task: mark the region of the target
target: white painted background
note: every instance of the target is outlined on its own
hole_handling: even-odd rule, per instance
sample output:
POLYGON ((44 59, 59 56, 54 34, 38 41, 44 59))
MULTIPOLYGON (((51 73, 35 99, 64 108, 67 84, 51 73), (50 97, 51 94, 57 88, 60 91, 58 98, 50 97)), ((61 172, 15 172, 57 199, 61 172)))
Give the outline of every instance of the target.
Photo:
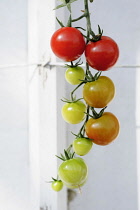
MULTIPOLYGON (((77 131, 79 126, 69 126, 65 124, 61 117, 60 111, 62 104, 59 99, 65 95, 64 73, 64 69, 59 68, 47 69, 46 70, 40 69, 41 75, 35 65, 21 67, 22 64, 46 62, 51 56, 52 62, 56 61, 50 50, 49 43, 50 36, 58 27, 55 20, 55 13, 52 9, 54 8, 57 1, 39 0, 0 0, 0 7, 1 10, 0 15, 0 66, 14 64, 19 64, 19 67, 7 68, 0 68, 0 94, 1 98, 0 105, 0 210, 39 210, 39 208, 50 210, 66 210, 67 198, 66 188, 61 192, 57 194, 51 190, 50 185, 44 182, 50 180, 51 176, 56 176, 58 166, 60 162, 55 158, 55 154, 62 152, 63 148, 73 140, 73 135, 69 135, 70 131, 77 131), (47 73, 47 80, 45 76, 47 73)), ((92 152, 85 157, 86 161, 89 166, 89 178, 87 184, 83 188, 82 196, 77 193, 73 201, 69 202, 69 210, 81 210, 85 209, 92 210, 139 210, 140 192, 139 194, 140 164, 139 160, 140 156, 139 129, 140 124, 139 111, 139 102, 140 98, 139 94, 140 68, 115 68, 103 74, 112 78, 116 86, 116 97, 108 107, 108 111, 112 112, 119 118, 121 126, 121 131, 119 136, 115 142, 106 147, 101 147, 94 145, 92 152)), ((93 20, 93 29, 96 31, 98 23, 104 30, 104 34, 110 36, 116 40, 120 47, 120 58, 117 65, 140 65, 140 16, 139 12, 140 2, 135 0, 115 1, 110 0, 106 2, 102 0, 95 0, 90 9, 93 20)), ((79 2, 73 4, 75 10, 74 17, 77 17, 83 7, 79 2)), ((67 13, 62 9, 57 11, 57 16, 62 20, 67 18, 67 13)), ((68 95, 71 87, 67 85, 66 95, 68 95)), ((79 21, 84 26, 85 22, 79 21)))

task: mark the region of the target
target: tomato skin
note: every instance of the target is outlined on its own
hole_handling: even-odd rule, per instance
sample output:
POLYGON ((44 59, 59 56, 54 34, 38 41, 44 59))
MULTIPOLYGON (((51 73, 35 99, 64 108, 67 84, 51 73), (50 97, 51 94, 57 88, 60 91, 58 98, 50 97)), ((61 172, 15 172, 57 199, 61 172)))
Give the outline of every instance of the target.
POLYGON ((79 188, 83 186, 85 185, 83 184, 85 184, 87 180, 84 181, 84 182, 79 185, 69 185, 65 184, 66 187, 70 189, 74 189, 79 188))
POLYGON ((108 105, 114 97, 115 95, 115 87, 113 81, 108 77, 104 76, 100 76, 96 81, 86 83, 83 87, 83 97, 87 104, 92 107, 98 108, 102 108, 108 105))
POLYGON ((62 190, 63 186, 63 182, 60 180, 55 180, 57 181, 53 181, 51 187, 52 185, 52 188, 53 190, 58 192, 58 191, 62 190))
POLYGON ((77 157, 72 159, 64 161, 59 167, 58 170, 58 174, 61 179, 66 186, 73 187, 75 188, 76 186, 78 187, 82 184, 87 180, 88 172, 88 168, 86 164, 82 158, 77 157))
POLYGON ((85 117, 85 113, 83 112, 86 112, 86 105, 81 101, 76 101, 78 102, 73 102, 64 104, 61 111, 63 119, 68 123, 73 124, 77 124, 83 121, 85 117))
POLYGON ((110 143, 118 136, 120 127, 118 119, 117 120, 116 116, 109 112, 104 112, 102 116, 100 118, 96 119, 90 118, 87 122, 85 126, 86 136, 87 134, 88 138, 93 139, 93 141, 95 144, 102 145, 108 145, 110 143))
POLYGON ((87 154, 91 149, 93 145, 93 142, 92 141, 85 138, 76 138, 73 142, 73 146, 74 152, 78 155, 83 156, 87 154))
POLYGON ((119 55, 119 49, 117 43, 111 38, 107 36, 102 36, 100 41, 94 42, 89 42, 86 47, 85 51, 85 55, 87 63, 93 68, 97 70, 104 71, 105 71, 112 67, 117 62, 119 55))
POLYGON ((65 75, 65 77, 66 81, 72 85, 77 85, 81 83, 80 79, 81 80, 84 80, 85 74, 84 69, 78 66, 76 67, 70 67, 66 70, 65 75))
POLYGON ((85 40, 82 34, 78 29, 71 27, 63 27, 54 32, 54 33, 51 38, 50 44, 51 46, 51 48, 55 55, 61 59, 68 62, 68 61, 72 61, 78 59, 83 53, 85 49, 86 43, 85 45, 85 40))

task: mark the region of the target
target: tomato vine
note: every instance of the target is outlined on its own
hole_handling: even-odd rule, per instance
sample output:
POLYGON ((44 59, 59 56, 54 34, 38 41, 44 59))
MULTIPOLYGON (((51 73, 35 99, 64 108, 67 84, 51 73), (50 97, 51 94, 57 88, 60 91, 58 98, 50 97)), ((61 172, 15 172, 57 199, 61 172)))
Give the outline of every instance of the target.
POLYGON ((66 150, 65 148, 64 153, 57 157, 64 161, 59 167, 58 174, 63 183, 69 188, 78 188, 82 186, 86 183, 88 172, 87 166, 83 159, 75 156, 75 154, 82 156, 87 154, 91 150, 93 143, 100 145, 106 145, 112 142, 119 134, 119 122, 117 118, 114 114, 105 111, 108 105, 114 97, 115 93, 115 86, 113 82, 109 77, 101 76, 102 72, 110 69, 117 62, 119 55, 119 49, 117 43, 112 38, 103 35, 103 31, 98 24, 98 34, 95 34, 91 25, 91 16, 89 10, 89 1, 91 4, 94 0, 84 0, 84 10, 82 10, 83 14, 75 19, 72 18, 72 9, 71 4, 79 0, 60 0, 62 3, 58 5, 55 9, 59 9, 63 7, 67 8, 69 12, 69 17, 66 26, 56 17, 57 20, 61 27, 53 34, 50 42, 52 50, 56 56, 65 61, 71 63, 64 65, 68 68, 65 74, 65 77, 68 82, 73 85, 78 85, 70 92, 70 99, 62 99, 65 103, 62 109, 62 116, 67 123, 76 124, 84 121, 78 133, 79 134, 74 134, 75 138, 71 145, 66 150), (85 17, 86 20, 86 29, 82 28, 81 26, 75 27, 72 26, 73 22, 77 22, 85 17), (80 58, 83 53, 86 59, 86 72, 80 67, 81 63, 81 59, 76 62, 75 61, 80 58), (76 99, 74 95, 77 89, 78 89, 83 85, 83 98, 76 99), (91 70, 95 69, 97 72, 93 75, 91 70), (101 108, 98 112, 94 109, 101 108), (84 33, 86 31, 86 36, 84 33))

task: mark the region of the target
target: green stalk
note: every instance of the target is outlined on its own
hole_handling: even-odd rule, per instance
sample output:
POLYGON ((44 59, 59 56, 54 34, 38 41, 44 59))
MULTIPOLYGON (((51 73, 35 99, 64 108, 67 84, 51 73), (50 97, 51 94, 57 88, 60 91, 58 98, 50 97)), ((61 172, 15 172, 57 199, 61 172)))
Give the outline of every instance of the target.
POLYGON ((86 82, 81 82, 71 93, 71 100, 74 101, 74 96, 73 95, 76 90, 82 85, 86 82))
MULTIPOLYGON (((87 38, 90 38, 91 30, 92 32, 91 26, 90 15, 89 11, 88 0, 84 0, 85 10, 85 14, 87 25, 87 38)), ((87 41, 88 43, 88 40, 87 41)))

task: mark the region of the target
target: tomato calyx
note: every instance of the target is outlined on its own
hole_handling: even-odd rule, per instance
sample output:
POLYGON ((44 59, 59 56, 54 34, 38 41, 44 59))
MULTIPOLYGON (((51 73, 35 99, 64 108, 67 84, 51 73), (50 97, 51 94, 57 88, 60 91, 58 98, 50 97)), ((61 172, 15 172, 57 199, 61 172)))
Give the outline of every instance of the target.
POLYGON ((85 80, 80 80, 85 83, 90 82, 92 82, 98 80, 101 75, 101 73, 103 72, 99 71, 93 76, 90 72, 89 70, 88 74, 85 75, 85 80))
POLYGON ((95 42, 96 42, 100 40, 101 40, 101 38, 103 34, 103 29, 102 31, 99 25, 98 26, 98 34, 96 35, 91 28, 90 31, 89 36, 82 35, 88 40, 86 41, 95 42), (91 39, 90 37, 91 35, 91 39))
MULTIPOLYGON (((76 135, 76 139, 82 138, 90 140, 94 140, 89 138, 84 136, 81 132, 77 134, 75 134, 72 132, 71 132, 75 137, 76 135)), ((84 126, 85 125, 81 126, 84 127, 84 126)))
POLYGON ((84 98, 82 98, 76 99, 76 95, 75 97, 71 97, 71 99, 67 99, 63 97, 64 99, 65 100, 61 99, 61 101, 68 103, 75 103, 81 100, 82 99, 84 98))
POLYGON ((91 117, 91 118, 96 119, 100 118, 103 114, 105 110, 107 107, 107 106, 103 108, 102 108, 99 113, 96 112, 94 107, 90 107, 92 114, 92 115, 88 113, 84 113, 86 114, 91 117))
POLYGON ((83 62, 80 63, 81 59, 81 58, 74 64, 72 60, 71 63, 72 64, 65 64, 65 67, 68 68, 74 68, 83 64, 83 62))
POLYGON ((62 161, 66 161, 74 158, 75 152, 73 152, 71 151, 72 147, 72 145, 70 145, 66 151, 64 148, 64 154, 60 153, 60 156, 55 155, 57 156, 56 157, 62 160, 62 161))
POLYGON ((51 183, 55 181, 62 182, 58 177, 57 175, 57 178, 52 177, 51 176, 52 180, 46 183, 51 183))

